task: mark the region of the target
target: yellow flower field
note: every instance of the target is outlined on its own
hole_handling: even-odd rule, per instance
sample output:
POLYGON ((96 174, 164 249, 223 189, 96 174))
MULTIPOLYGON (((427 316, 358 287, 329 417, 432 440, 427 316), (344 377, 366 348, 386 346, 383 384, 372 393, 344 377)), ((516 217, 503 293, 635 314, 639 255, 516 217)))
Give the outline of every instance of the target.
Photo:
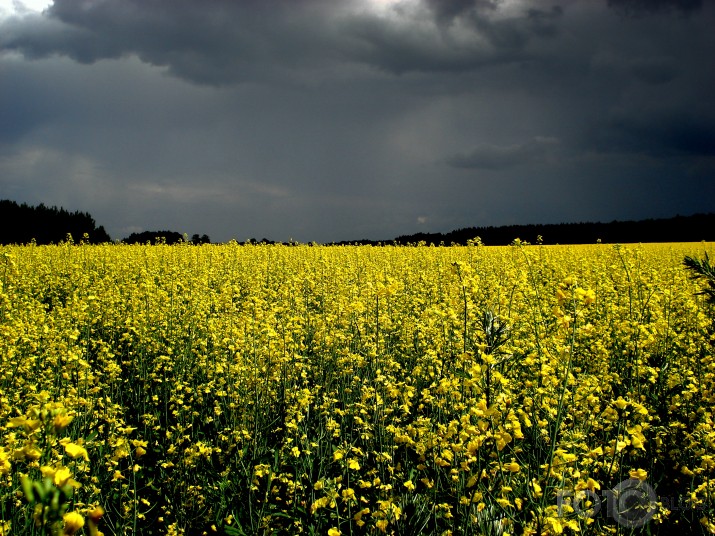
POLYGON ((715 534, 715 371, 713 309, 683 266, 684 256, 714 255, 713 243, 689 244, 483 247, 478 243, 465 247, 373 247, 190 245, 169 246, 77 245, 0 247, 0 534, 402 534, 715 534))

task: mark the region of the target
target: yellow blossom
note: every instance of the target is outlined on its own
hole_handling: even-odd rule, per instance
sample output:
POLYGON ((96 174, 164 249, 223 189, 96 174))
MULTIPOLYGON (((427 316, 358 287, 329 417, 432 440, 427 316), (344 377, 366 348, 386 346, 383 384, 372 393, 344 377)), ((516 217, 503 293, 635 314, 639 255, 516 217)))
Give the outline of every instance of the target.
POLYGON ((64 446, 65 451, 68 456, 74 459, 81 457, 86 461, 89 461, 88 453, 86 449, 80 445, 73 443, 66 443, 64 446))
POLYGON ((85 522, 84 517, 75 511, 71 511, 63 515, 64 527, 64 534, 69 535, 73 535, 80 530, 84 526, 85 522))
POLYGON ((629 476, 634 479, 637 479, 642 481, 646 480, 647 476, 647 472, 643 469, 639 468, 638 469, 634 469, 629 471, 629 476))
POLYGON ((513 461, 505 465, 505 468, 509 471, 514 473, 519 472, 520 468, 519 464, 513 461))
POLYGON ((0 475, 9 473, 11 469, 11 465, 9 460, 9 456, 6 450, 2 447, 0 447, 0 475))
POLYGON ((79 483, 73 479, 73 476, 71 472, 68 468, 64 467, 55 468, 47 466, 41 467, 41 472, 45 478, 50 478, 56 487, 62 487, 68 485, 77 488, 82 487, 79 483))
POLYGON ((53 427, 56 432, 60 432, 64 430, 72 421, 74 417, 70 416, 63 412, 61 412, 54 416, 53 423, 53 427))

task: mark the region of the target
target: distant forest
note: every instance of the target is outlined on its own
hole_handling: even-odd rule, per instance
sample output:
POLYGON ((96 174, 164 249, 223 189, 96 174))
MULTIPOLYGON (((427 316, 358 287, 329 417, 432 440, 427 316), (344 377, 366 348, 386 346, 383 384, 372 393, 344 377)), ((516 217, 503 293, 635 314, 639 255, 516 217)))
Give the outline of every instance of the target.
POLYGON ((0 200, 0 244, 20 244, 29 243, 34 239, 37 244, 45 244, 58 243, 66 240, 69 233, 76 242, 81 241, 86 233, 89 237, 88 242, 93 243, 109 242, 111 238, 102 226, 97 227, 95 221, 88 213, 76 211, 71 213, 63 208, 48 207, 43 204, 36 206, 30 206, 24 203, 20 204, 10 200, 0 200))
MULTIPOLYGON (((421 233, 400 236, 391 241, 381 243, 404 245, 421 243, 450 245, 455 244, 466 245, 468 241, 479 237, 484 245, 508 245, 518 238, 522 241, 537 243, 540 236, 542 244, 585 244, 598 242, 609 243, 685 242, 715 241, 715 213, 686 216, 677 216, 666 219, 651 219, 635 221, 615 221, 608 223, 575 223, 516 225, 493 227, 472 227, 460 229, 446 233, 421 233)), ((342 245, 350 243, 369 244, 378 244, 378 242, 368 240, 335 243, 342 245)))
MULTIPOLYGON (((133 233, 128 237, 125 238, 121 241, 128 244, 143 244, 150 243, 154 245, 158 243, 173 244, 184 242, 184 236, 178 232, 172 231, 145 231, 140 233, 133 233)), ((206 244, 211 243, 209 236, 205 234, 203 235, 194 234, 189 242, 195 245, 206 244)))
POLYGON ((184 238, 182 234, 174 231, 170 231, 146 231, 138 233, 133 233, 122 240, 123 243, 132 244, 143 244, 150 243, 154 245, 158 243, 173 244, 179 243, 184 241, 184 238))
POLYGON ((446 233, 426 234, 421 233, 398 237, 394 240, 399 244, 415 243, 423 241, 429 244, 466 244, 468 240, 479 237, 485 245, 509 245, 515 238, 536 244, 540 236, 543 244, 586 244, 600 241, 604 243, 690 242, 709 241, 715 240, 715 214, 699 214, 691 216, 677 216, 666 219, 651 219, 635 221, 615 221, 608 223, 569 223, 534 225, 515 225, 496 227, 474 227, 461 229, 446 233))
MULTIPOLYGON (((364 240, 332 242, 336 245, 361 244, 369 245, 452 244, 466 245, 468 241, 479 237, 484 245, 508 245, 517 238, 528 243, 559 244, 608 243, 685 242, 715 241, 715 213, 659 219, 651 219, 635 221, 615 221, 608 223, 575 223, 516 225, 463 228, 445 233, 420 233, 399 236, 393 240, 383 241, 364 240)), ((37 244, 47 244, 63 242, 69 233, 75 242, 81 241, 86 233, 89 243, 103 243, 112 241, 103 226, 97 226, 90 214, 78 211, 70 212, 62 208, 21 204, 8 200, 0 200, 0 244, 18 244, 29 243, 34 239, 37 244)), ((174 231, 135 232, 123 239, 124 243, 154 244, 159 243, 174 244, 185 240, 184 235, 174 231)), ((188 242, 195 244, 205 244, 212 243, 207 235, 194 234, 188 242)), ((272 244, 276 243, 265 238, 260 243, 272 244)), ((254 238, 249 243, 259 243, 254 238)))

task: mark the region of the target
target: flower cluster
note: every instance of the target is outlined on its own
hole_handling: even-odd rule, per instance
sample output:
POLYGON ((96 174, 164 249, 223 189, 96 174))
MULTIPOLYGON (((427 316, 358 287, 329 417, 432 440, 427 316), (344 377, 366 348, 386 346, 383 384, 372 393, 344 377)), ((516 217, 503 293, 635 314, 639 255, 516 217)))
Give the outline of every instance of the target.
POLYGON ((683 256, 714 250, 711 244, 535 246, 484 247, 478 240, 465 247, 344 247, 260 245, 146 246, 104 245, 13 246, 0 248, 0 534, 100 534, 124 534, 613 534, 620 527, 607 508, 584 515, 584 504, 627 479, 647 482, 658 494, 656 510, 642 530, 657 533, 715 531, 715 367, 713 323, 699 288, 682 267, 683 256))

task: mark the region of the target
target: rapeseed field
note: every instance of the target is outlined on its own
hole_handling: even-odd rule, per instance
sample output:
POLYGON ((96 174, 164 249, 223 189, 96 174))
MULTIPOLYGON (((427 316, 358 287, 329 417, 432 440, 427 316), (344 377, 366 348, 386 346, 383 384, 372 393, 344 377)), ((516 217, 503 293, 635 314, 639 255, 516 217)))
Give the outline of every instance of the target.
POLYGON ((715 252, 714 244, 547 246, 516 243, 507 247, 484 247, 477 241, 466 247, 337 247, 302 245, 104 246, 74 245, 1 247, 0 255, 0 534, 240 534, 395 535, 715 534, 715 372, 713 308, 699 292, 704 284, 690 278, 682 259, 715 252))

